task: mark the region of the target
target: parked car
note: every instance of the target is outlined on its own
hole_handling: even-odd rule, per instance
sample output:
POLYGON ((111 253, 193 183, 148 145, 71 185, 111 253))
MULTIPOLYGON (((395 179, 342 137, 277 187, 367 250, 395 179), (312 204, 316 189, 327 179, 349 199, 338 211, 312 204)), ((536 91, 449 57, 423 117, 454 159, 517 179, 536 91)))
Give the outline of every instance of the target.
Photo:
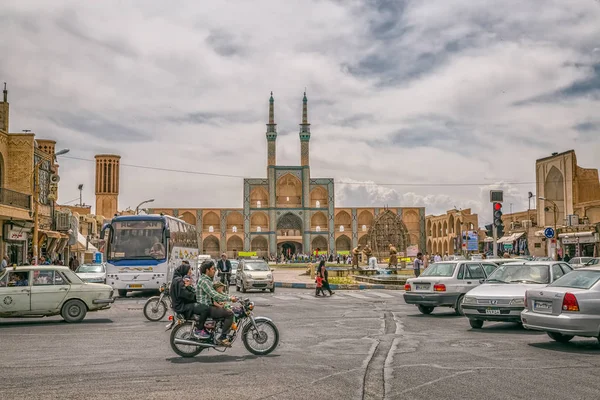
POLYGON ((486 260, 476 261, 459 260, 457 261, 444 261, 432 264, 418 277, 408 279, 405 285, 404 299, 406 303, 416 305, 421 313, 430 314, 437 307, 453 307, 458 315, 462 315, 462 299, 467 292, 479 285, 481 281, 494 272, 498 266, 486 260))
POLYGON ((93 283, 106 283, 106 266, 103 262, 99 264, 82 264, 77 268, 75 272, 83 281, 93 283))
POLYGON ((238 265, 236 275, 236 290, 239 291, 245 292, 250 289, 260 289, 264 291, 268 289, 273 293, 275 290, 275 285, 273 276, 273 272, 265 261, 261 259, 242 259, 238 265))
POLYGON ((574 336, 593 337, 600 339, 600 267, 584 267, 576 270, 562 277, 543 289, 527 290, 526 295, 526 308, 521 314, 523 326, 528 329, 543 331, 553 340, 563 343, 570 341, 574 336))
POLYGON ((570 259, 568 263, 574 268, 580 268, 584 266, 586 264, 594 258, 592 257, 575 257, 571 259, 570 259))
POLYGON ((8 318, 19 317, 38 317, 60 315, 68 322, 79 322, 83 320, 88 312, 110 308, 114 300, 112 287, 104 284, 88 283, 84 282, 69 268, 61 266, 30 266, 7 268, 0 276, 0 317, 8 318))
POLYGON ((600 258, 598 257, 594 257, 585 264, 586 267, 594 266, 600 264, 600 258))
POLYGON ((472 328, 481 329, 485 321, 516 322, 521 323, 521 312, 525 307, 524 299, 527 289, 542 288, 573 270, 567 263, 559 262, 520 261, 502 265, 481 285, 469 292, 464 298, 462 308, 472 328))

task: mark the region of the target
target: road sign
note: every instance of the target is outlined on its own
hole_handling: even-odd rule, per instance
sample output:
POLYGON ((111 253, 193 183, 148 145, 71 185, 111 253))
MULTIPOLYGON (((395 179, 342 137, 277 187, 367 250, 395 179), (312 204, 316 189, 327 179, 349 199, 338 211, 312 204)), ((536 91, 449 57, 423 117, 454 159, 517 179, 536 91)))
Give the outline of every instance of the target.
POLYGON ((553 228, 549 227, 544 230, 544 234, 546 238, 553 238, 555 236, 555 232, 553 228))

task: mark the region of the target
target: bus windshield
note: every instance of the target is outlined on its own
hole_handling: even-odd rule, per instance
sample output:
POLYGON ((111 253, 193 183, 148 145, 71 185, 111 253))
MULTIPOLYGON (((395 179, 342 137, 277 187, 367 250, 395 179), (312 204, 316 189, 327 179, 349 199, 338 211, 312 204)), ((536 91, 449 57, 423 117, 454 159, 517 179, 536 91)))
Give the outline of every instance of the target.
POLYGON ((113 261, 127 259, 151 259, 162 260, 166 259, 164 224, 162 221, 152 220, 137 220, 133 221, 120 221, 113 223, 114 232, 111 236, 111 244, 109 253, 107 259, 113 261))

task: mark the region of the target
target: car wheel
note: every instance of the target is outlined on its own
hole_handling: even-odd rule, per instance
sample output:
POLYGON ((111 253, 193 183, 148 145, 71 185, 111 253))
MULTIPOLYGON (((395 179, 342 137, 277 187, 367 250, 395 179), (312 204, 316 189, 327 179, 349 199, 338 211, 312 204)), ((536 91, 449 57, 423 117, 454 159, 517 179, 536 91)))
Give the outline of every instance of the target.
POLYGON ((456 315, 463 316, 464 316, 464 313, 462 307, 464 299, 464 294, 462 295, 460 295, 458 299, 455 307, 455 311, 456 315))
POLYGON ((560 333, 552 332, 546 332, 549 337, 555 341, 559 342, 560 343, 567 343, 574 338, 574 336, 561 334, 560 333))
POLYGON ((87 307, 81 300, 73 299, 66 302, 63 306, 61 313, 61 315, 66 322, 73 323, 80 322, 84 319, 87 312, 87 307))
POLYGON ((126 297, 127 293, 127 290, 123 289, 119 289, 118 292, 119 297, 126 297))
POLYGON ((275 287, 274 287, 270 289, 270 292, 273 293, 275 292, 275 287))
POLYGON ((474 329, 480 329, 483 327, 484 321, 480 320, 473 319, 469 319, 470 326, 474 329))
POLYGON ((429 306, 418 305, 418 308, 421 313, 426 315, 431 314, 435 307, 429 306))

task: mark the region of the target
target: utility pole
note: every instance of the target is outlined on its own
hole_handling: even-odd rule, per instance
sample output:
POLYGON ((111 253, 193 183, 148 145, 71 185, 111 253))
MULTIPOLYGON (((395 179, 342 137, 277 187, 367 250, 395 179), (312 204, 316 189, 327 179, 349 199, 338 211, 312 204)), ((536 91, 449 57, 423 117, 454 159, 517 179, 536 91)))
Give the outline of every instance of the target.
POLYGON ((84 186, 83 184, 79 184, 78 187, 79 192, 80 190, 80 199, 79 206, 83 206, 82 197, 82 191, 84 186))

